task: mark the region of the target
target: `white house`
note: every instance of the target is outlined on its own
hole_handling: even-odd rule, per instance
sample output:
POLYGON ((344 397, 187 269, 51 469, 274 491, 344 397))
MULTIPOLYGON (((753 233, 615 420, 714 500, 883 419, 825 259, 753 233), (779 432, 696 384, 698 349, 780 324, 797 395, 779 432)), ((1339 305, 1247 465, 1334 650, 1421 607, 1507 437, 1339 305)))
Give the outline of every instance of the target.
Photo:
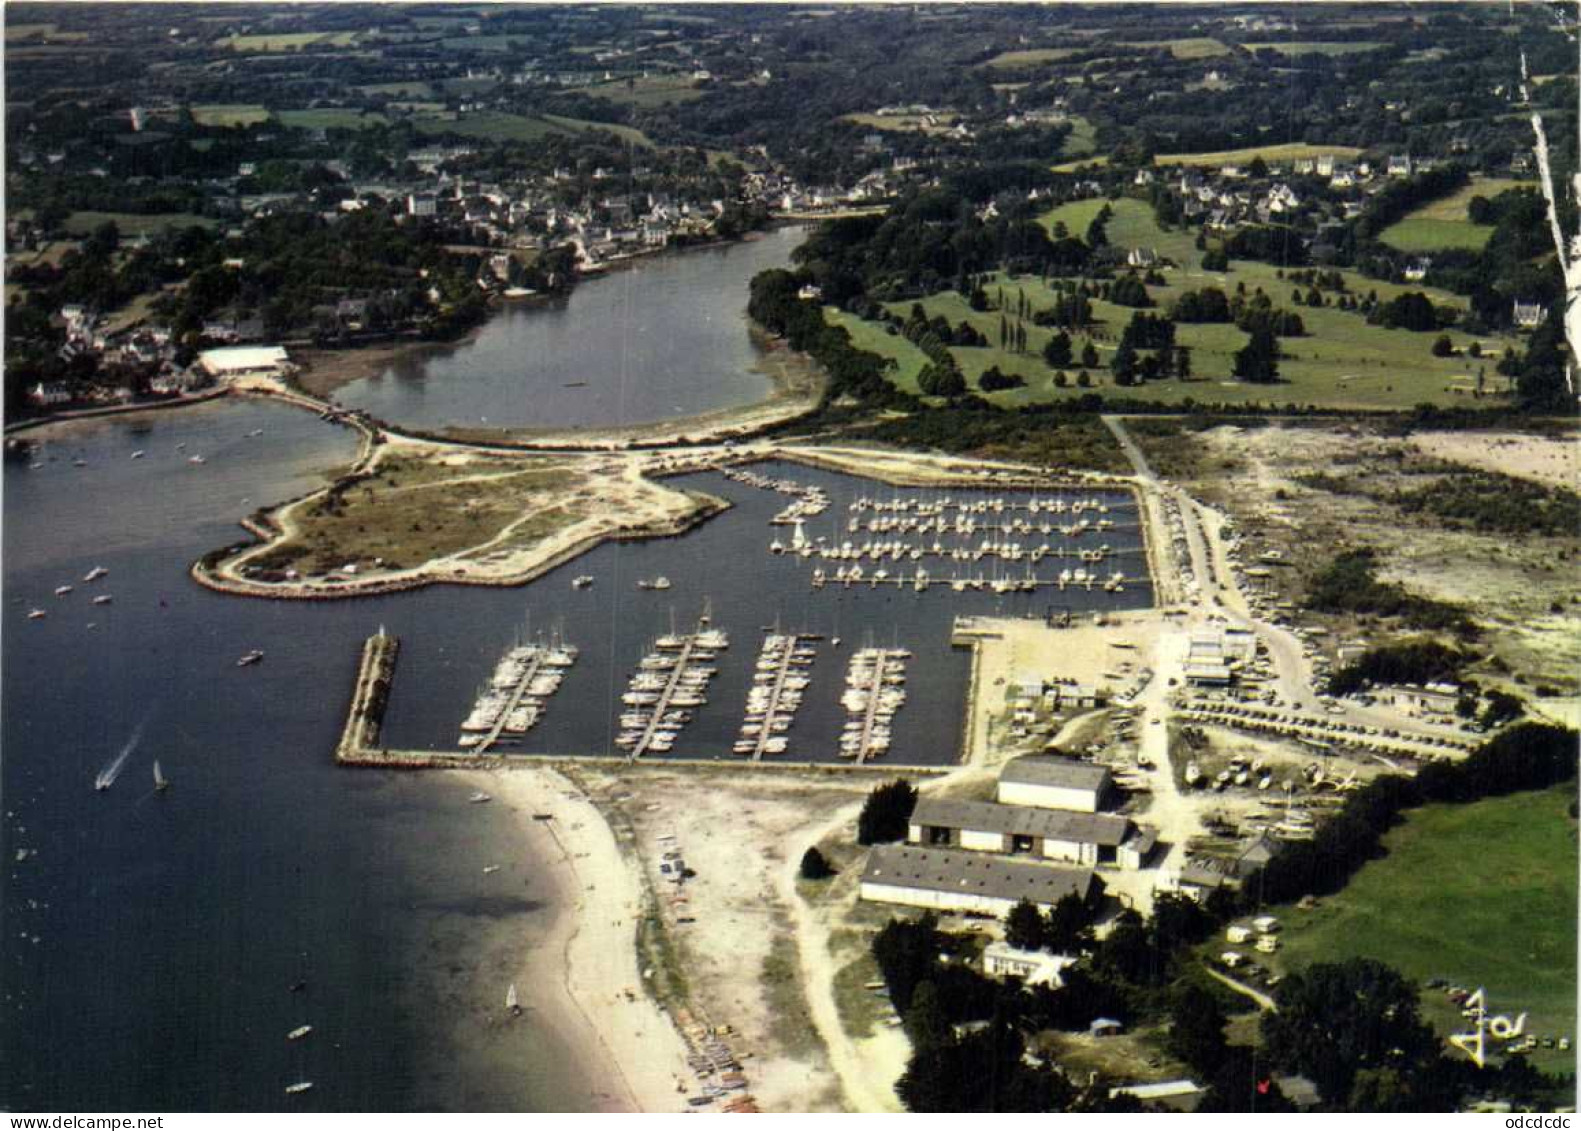
POLYGON ((1045 986, 1057 989, 1063 986, 1062 971, 1078 961, 1074 957, 1016 948, 1003 941, 996 941, 989 944, 983 951, 983 969, 985 974, 996 977, 1017 977, 1028 987, 1045 986))
POLYGON ((1087 866, 1118 862, 1118 850, 1131 833, 1131 822, 1123 816, 927 797, 919 800, 910 819, 908 841, 919 846, 1019 855, 1087 866))
POLYGON ((871 850, 858 890, 863 900, 947 911, 977 912, 1001 917, 1023 899, 1043 909, 1050 908, 1071 893, 1090 901, 1101 888, 1091 870, 1065 869, 1043 864, 1003 859, 982 853, 923 848, 911 845, 878 845, 871 850))
POLYGON ((1107 768, 1059 756, 1033 755, 1014 759, 1005 764, 999 779, 996 798, 1001 804, 1028 806, 1096 813, 1102 807, 1111 784, 1111 775, 1107 768))
POLYGON ((277 376, 290 366, 289 356, 284 347, 276 346, 259 347, 232 347, 212 349, 203 352, 198 356, 197 363, 208 375, 216 379, 255 375, 277 376))

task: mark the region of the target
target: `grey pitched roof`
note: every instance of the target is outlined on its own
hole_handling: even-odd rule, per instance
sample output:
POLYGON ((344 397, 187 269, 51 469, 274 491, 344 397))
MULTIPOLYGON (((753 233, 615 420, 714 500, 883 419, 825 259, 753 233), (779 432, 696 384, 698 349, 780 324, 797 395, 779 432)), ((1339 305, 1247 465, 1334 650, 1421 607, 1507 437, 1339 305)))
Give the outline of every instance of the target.
POLYGON ((1014 759, 1006 763, 1000 775, 1000 782, 1080 789, 1100 789, 1107 785, 1111 776, 1107 768, 1059 756, 1043 755, 1031 755, 1014 759))
POLYGON ((1064 841, 1113 846, 1121 844, 1127 835, 1130 822, 1123 817, 983 802, 922 798, 916 806, 910 822, 919 825, 1044 838, 1064 841))
POLYGON ((1085 899, 1091 891, 1095 876, 1090 870, 1064 869, 1036 863, 1007 860, 983 853, 967 851, 931 849, 907 845, 878 845, 870 851, 862 882, 1013 900, 1026 899, 1039 904, 1052 904, 1072 892, 1085 899))

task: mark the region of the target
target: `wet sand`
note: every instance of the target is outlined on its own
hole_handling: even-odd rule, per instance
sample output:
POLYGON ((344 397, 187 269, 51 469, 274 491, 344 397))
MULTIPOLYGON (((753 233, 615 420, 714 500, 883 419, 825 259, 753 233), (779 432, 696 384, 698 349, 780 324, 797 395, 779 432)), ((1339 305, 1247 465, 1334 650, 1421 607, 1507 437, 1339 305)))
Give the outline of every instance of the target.
POLYGON ((556 1081, 564 1102, 577 1111, 686 1111, 681 1081, 689 1079, 685 1047, 669 1017, 645 994, 634 939, 647 895, 640 874, 596 809, 567 778, 547 768, 513 768, 490 772, 468 772, 462 779, 512 811, 530 856, 542 870, 536 875, 538 891, 549 893, 555 909, 553 922, 538 937, 519 940, 508 958, 527 1024, 551 1030, 579 1069, 576 1081, 556 1081))

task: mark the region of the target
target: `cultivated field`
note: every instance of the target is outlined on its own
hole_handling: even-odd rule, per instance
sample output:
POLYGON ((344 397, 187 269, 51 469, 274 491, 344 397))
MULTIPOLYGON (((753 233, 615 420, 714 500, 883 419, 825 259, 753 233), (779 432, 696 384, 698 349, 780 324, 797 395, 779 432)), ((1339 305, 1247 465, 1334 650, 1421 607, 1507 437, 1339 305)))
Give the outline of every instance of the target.
POLYGON ((225 127, 250 125, 267 121, 270 117, 270 111, 261 104, 213 104, 191 106, 190 111, 195 122, 199 125, 225 127))
POLYGON ((700 98, 703 92, 697 89, 690 76, 678 74, 655 74, 646 76, 633 76, 596 84, 569 92, 584 94, 605 99, 612 102, 648 107, 700 98))
POLYGON ((244 52, 273 52, 299 50, 310 47, 327 46, 350 46, 358 40, 358 32, 343 31, 339 32, 313 32, 243 35, 235 35, 218 40, 216 45, 244 52))
POLYGON ((1347 41, 1343 42, 1316 42, 1248 43, 1243 45, 1246 50, 1254 52, 1265 49, 1271 49, 1281 54, 1292 57, 1316 54, 1331 56, 1337 56, 1374 50, 1385 45, 1378 42, 1347 41))
POLYGON ((1168 48, 1175 59, 1188 60, 1210 58, 1229 54, 1231 49, 1219 40, 1207 37, 1189 37, 1150 42, 1128 42, 1121 45, 1127 47, 1149 49, 1168 48))
POLYGON ((1355 147, 1301 143, 1280 144, 1204 153, 1172 154, 1159 154, 1154 158, 1157 165, 1179 165, 1212 166, 1227 164, 1244 164, 1260 156, 1267 164, 1286 163, 1299 159, 1331 155, 1339 159, 1353 160, 1363 152, 1355 147))
POLYGON ((988 68, 1007 70, 1017 70, 1031 68, 1045 63, 1059 61, 1079 53, 1083 48, 1044 48, 1002 52, 979 65, 988 68))
POLYGON ((283 126, 305 129, 359 129, 375 126, 387 125, 389 120, 382 114, 374 111, 365 111, 352 108, 317 108, 302 110, 282 110, 277 112, 276 117, 283 126))
POLYGON ((1536 183, 1502 178, 1477 178, 1455 193, 1418 208, 1380 234, 1381 241, 1404 251, 1427 252, 1452 248, 1481 250, 1492 232, 1492 226, 1472 223, 1467 214, 1472 197, 1481 196, 1490 200, 1504 191, 1523 187, 1537 189, 1536 183))
MULTIPOLYGON (((1282 949, 1275 961, 1285 970, 1352 957, 1378 958, 1415 979, 1441 978, 1470 989, 1485 987, 1491 1013, 1513 1016, 1528 1011, 1527 1032, 1540 1036, 1575 1038, 1577 986, 1577 822, 1566 812, 1576 797, 1574 786, 1456 805, 1434 805, 1410 813, 1404 823, 1384 836, 1387 857, 1367 864, 1338 895, 1324 898, 1317 909, 1272 908, 1283 924, 1282 949)), ((1439 991, 1426 990, 1426 1015, 1445 1035, 1462 1029, 1462 1020, 1439 991)), ((1574 1054, 1543 1050, 1530 1056, 1535 1065, 1549 1070, 1574 1068, 1574 1054)))

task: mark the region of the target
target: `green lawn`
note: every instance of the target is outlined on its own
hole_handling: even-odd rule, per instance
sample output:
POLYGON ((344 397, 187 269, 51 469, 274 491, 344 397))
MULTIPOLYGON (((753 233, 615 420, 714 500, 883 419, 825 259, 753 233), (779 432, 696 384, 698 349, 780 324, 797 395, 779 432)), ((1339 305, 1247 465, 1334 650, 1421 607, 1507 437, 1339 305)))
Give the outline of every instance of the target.
POLYGON ((349 108, 317 108, 315 109, 278 111, 276 116, 282 125, 293 128, 310 129, 360 129, 388 124, 388 119, 380 113, 349 108))
POLYGON ((349 46, 356 42, 358 32, 314 32, 244 35, 230 36, 217 41, 216 46, 227 47, 237 51, 258 52, 272 52, 301 49, 312 46, 349 46))
POLYGON ((1314 54, 1337 56, 1368 51, 1384 46, 1382 42, 1299 42, 1277 43, 1249 43, 1242 45, 1249 51, 1255 51, 1265 48, 1270 48, 1286 56, 1300 56, 1314 54))
POLYGON ((1229 54, 1230 50, 1226 45, 1217 39, 1206 37, 1190 37, 1150 42, 1126 42, 1123 46, 1148 49, 1168 47, 1174 58, 1180 60, 1188 60, 1210 58, 1229 54))
POLYGON ((1069 158, 1077 158, 1093 153, 1096 147, 1096 129, 1086 117, 1074 115, 1070 118, 1071 130, 1061 147, 1061 156, 1069 158))
POLYGON ((594 130, 605 131, 642 148, 653 148, 654 144, 650 138, 639 129, 615 123, 565 117, 551 114, 543 114, 543 120, 566 131, 578 133, 594 130))
POLYGON ((1002 52, 984 62, 980 66, 993 69, 1014 70, 1034 67, 1044 63, 1058 61, 1079 53, 1083 48, 1045 48, 1002 52))
MULTIPOLYGON (((1361 315, 1329 307, 1313 308, 1292 305, 1292 287, 1271 264, 1236 260, 1228 274, 1205 273, 1190 232, 1160 230, 1147 204, 1126 197, 1110 203, 1113 214, 1106 230, 1113 247, 1151 247, 1180 266, 1165 271, 1166 285, 1149 287, 1157 313, 1164 313, 1183 292, 1213 285, 1230 292, 1242 282, 1250 294, 1260 288, 1279 305, 1299 312, 1308 332, 1304 337, 1284 339, 1280 383, 1269 386, 1240 383, 1232 377, 1234 356, 1248 338, 1231 324, 1179 324, 1176 341, 1192 350, 1193 381, 1164 380, 1129 389, 1113 385, 1107 367, 1115 342, 1094 341, 1101 364, 1089 373, 1093 388, 1107 397, 1204 404, 1316 405, 1355 410, 1401 410, 1423 403, 1466 404, 1465 393, 1452 390, 1474 386, 1477 367, 1486 366, 1491 388, 1502 388, 1492 359, 1436 358, 1429 352, 1435 335, 1370 326, 1361 315)), ((1025 378, 1025 387, 991 394, 988 398, 1006 407, 1040 402, 1087 392, 1073 383, 1080 365, 1062 366, 1071 383, 1059 389, 1040 352, 1054 331, 1027 323, 1028 353, 1016 354, 998 349, 999 311, 972 312, 964 298, 951 289, 923 300, 928 317, 943 315, 952 326, 965 319, 989 339, 991 347, 953 349, 961 371, 974 387, 982 372, 993 366, 1025 378)), ((1437 304, 1465 308, 1465 298, 1419 285, 1395 285, 1341 271, 1351 292, 1364 296, 1374 290, 1383 302, 1407 291, 1421 291, 1437 304)), ((992 300, 1001 285, 1013 306, 1017 289, 1024 290, 1034 310, 1052 306, 1055 292, 1036 277, 994 277, 986 286, 992 300)), ((1063 205, 1039 218, 1047 227, 1062 219, 1073 234, 1082 235, 1104 200, 1084 200, 1063 205)), ((905 340, 885 335, 881 327, 838 315, 861 346, 894 357, 905 340)), ((1096 330, 1117 339, 1133 313, 1130 309, 1095 300, 1096 330)), ((1485 348, 1508 346, 1508 339, 1478 338, 1450 330, 1450 341, 1462 351, 1477 339, 1485 348)), ((889 309, 905 317, 911 302, 890 303, 889 309)), ((1072 334, 1077 358, 1086 338, 1072 334)))
POLYGON ((644 107, 650 107, 702 97, 703 91, 697 89, 689 75, 677 74, 653 74, 645 77, 633 76, 629 79, 620 78, 568 92, 603 98, 609 101, 644 107))
POLYGON ((927 355, 898 333, 891 335, 883 325, 866 321, 831 306, 825 306, 824 311, 826 322, 846 328, 851 337, 853 346, 896 361, 896 369, 890 373, 891 382, 905 392, 918 395, 917 376, 928 361, 927 355))
POLYGON ((123 237, 151 234, 171 228, 182 228, 192 226, 213 227, 218 223, 213 219, 193 214, 180 213, 170 214, 141 214, 92 211, 78 211, 72 213, 65 222, 66 229, 74 235, 86 235, 107 221, 114 221, 123 237))
POLYGON ((1491 225, 1474 224, 1467 218, 1470 200, 1477 195, 1491 199, 1506 190, 1523 187, 1537 189, 1537 183, 1503 178, 1482 178, 1478 177, 1453 194, 1422 206, 1382 232, 1380 240, 1403 251, 1428 252, 1452 248, 1462 248, 1475 251, 1483 248, 1493 229, 1491 225))
MULTIPOLYGON (((1453 806, 1430 806, 1416 811, 1383 839, 1389 855, 1365 865, 1340 894, 1324 899, 1315 911, 1273 907, 1284 928, 1279 962, 1285 969, 1357 956, 1377 958, 1418 979, 1441 977, 1468 988, 1485 987, 1493 1014, 1529 1013, 1526 1031, 1539 1036, 1576 1036, 1577 828, 1565 811, 1575 796, 1574 786, 1453 806)), ((1437 991, 1425 991, 1428 1018, 1447 1027, 1460 1019, 1437 991)), ((1533 1058, 1540 1068, 1574 1067, 1573 1055, 1551 1051, 1533 1058)))
POLYGON ((270 118, 270 111, 261 104, 211 104, 190 106, 190 111, 195 122, 200 125, 226 127, 259 123, 266 121, 270 118))

